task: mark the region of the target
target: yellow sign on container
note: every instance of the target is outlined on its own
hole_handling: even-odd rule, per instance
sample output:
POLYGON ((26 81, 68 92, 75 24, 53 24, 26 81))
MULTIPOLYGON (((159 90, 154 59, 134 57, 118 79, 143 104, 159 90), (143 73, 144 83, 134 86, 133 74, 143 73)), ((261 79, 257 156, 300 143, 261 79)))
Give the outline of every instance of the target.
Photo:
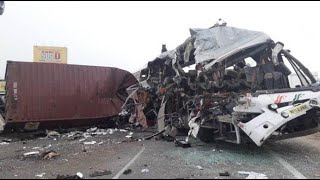
POLYGON ((67 49, 66 47, 62 47, 44 46, 34 46, 34 62, 38 62, 55 63, 60 63, 67 64, 67 49))
POLYGON ((5 86, 6 82, 4 81, 0 81, 0 93, 5 93, 5 86))

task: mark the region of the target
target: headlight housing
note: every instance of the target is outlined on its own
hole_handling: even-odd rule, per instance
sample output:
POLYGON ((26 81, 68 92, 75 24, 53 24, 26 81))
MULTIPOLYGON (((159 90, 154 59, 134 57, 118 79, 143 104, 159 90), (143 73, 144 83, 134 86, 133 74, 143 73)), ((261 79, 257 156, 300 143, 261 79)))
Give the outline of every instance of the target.
POLYGON ((273 111, 274 110, 278 109, 278 105, 276 104, 271 104, 270 107, 273 111))
POLYGON ((319 106, 319 102, 315 99, 312 99, 309 101, 309 105, 312 107, 319 106))
POLYGON ((284 118, 288 118, 289 116, 290 115, 286 112, 282 112, 281 114, 284 118))

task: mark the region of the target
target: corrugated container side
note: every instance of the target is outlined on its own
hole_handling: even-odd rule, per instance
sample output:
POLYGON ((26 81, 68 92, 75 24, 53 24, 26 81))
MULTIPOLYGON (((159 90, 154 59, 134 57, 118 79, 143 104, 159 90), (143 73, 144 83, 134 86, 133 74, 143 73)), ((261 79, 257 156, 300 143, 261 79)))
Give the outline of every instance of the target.
POLYGON ((129 72, 117 68, 76 65, 24 62, 8 61, 6 69, 6 104, 5 119, 7 123, 26 122, 38 122, 60 120, 86 119, 110 117, 116 115, 121 111, 121 107, 124 103, 126 94, 120 94, 128 87, 133 84, 137 83, 136 78, 129 72))

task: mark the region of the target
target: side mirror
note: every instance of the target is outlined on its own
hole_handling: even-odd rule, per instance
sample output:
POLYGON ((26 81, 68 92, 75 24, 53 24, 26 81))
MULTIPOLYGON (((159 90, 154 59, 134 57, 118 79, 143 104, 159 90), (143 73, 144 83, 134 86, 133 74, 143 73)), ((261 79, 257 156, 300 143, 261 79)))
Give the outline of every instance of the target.
POLYGON ((0 15, 2 15, 4 13, 5 5, 4 1, 0 1, 0 15))

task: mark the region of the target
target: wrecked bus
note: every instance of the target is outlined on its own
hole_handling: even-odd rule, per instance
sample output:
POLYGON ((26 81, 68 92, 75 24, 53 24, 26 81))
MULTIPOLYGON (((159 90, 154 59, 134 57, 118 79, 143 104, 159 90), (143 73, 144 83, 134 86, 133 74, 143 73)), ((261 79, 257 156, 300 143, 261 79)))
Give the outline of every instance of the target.
POLYGON ((254 142, 257 146, 261 146, 266 140, 276 140, 312 134, 319 131, 319 118, 320 88, 319 84, 307 68, 287 50, 284 49, 284 44, 280 42, 275 43, 266 33, 226 26, 228 25, 219 23, 208 29, 190 29, 191 36, 174 50, 164 52, 152 61, 148 62, 147 66, 134 74, 139 80, 139 86, 133 87, 129 90, 137 98, 131 98, 124 107, 125 111, 132 121, 141 122, 146 128, 150 120, 156 121, 159 131, 170 133, 175 129, 187 129, 192 136, 206 142, 213 140, 223 140, 236 143, 254 142), (301 84, 291 89, 288 76, 293 73, 297 74, 301 84))

